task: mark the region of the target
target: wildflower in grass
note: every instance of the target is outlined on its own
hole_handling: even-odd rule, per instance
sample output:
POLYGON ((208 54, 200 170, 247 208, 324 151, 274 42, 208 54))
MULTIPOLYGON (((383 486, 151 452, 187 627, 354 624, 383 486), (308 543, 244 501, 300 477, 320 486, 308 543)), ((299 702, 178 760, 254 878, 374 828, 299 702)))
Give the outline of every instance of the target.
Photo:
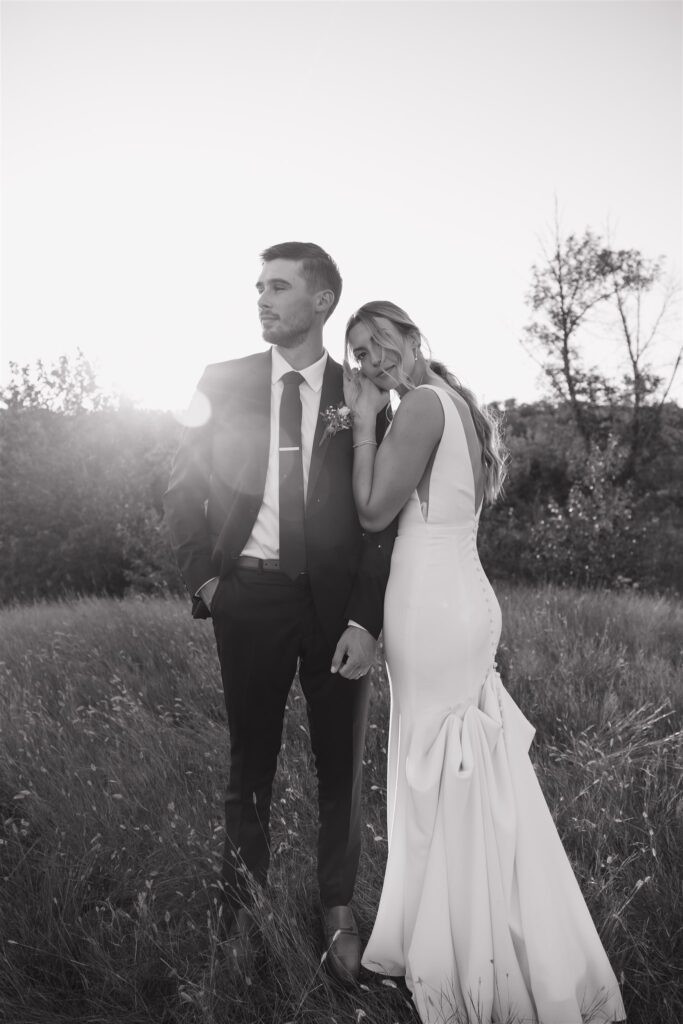
POLYGON ((336 940, 341 933, 339 929, 335 931, 329 946, 327 949, 325 949, 320 959, 320 966, 324 963, 327 958, 329 951, 336 940))

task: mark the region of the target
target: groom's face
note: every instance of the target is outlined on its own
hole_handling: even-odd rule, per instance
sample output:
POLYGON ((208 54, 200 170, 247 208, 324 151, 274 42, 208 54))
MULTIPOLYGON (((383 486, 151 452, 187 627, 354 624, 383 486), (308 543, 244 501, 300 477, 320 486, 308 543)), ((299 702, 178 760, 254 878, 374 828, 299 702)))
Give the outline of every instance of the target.
POLYGON ((265 263, 257 282, 259 316, 264 340, 270 344, 290 348, 301 343, 320 314, 316 302, 316 294, 302 275, 300 262, 282 259, 276 259, 265 263))

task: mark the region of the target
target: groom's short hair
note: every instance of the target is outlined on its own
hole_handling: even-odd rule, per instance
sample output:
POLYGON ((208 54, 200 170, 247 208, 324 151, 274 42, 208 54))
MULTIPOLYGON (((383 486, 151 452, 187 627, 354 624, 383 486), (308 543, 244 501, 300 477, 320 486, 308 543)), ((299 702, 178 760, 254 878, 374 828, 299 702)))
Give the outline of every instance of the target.
POLYGON ((302 274, 312 290, 330 289, 334 295, 334 300, 325 317, 326 321, 337 306, 342 290, 342 280, 339 269, 333 258, 315 243, 305 242, 285 242, 267 248, 259 256, 264 263, 277 259, 284 259, 300 262, 302 274))

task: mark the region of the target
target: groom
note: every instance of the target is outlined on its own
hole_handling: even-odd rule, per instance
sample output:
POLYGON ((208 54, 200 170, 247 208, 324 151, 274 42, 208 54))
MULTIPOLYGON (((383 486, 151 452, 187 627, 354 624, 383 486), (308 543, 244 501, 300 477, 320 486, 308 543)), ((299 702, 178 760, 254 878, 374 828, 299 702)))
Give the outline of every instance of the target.
POLYGON ((327 428, 326 410, 343 406, 342 368, 323 349, 323 327, 339 301, 342 283, 335 261, 315 243, 288 242, 265 249, 257 285, 259 318, 269 351, 208 366, 198 386, 208 411, 202 425, 187 429, 176 456, 164 502, 176 558, 193 600, 193 616, 213 620, 229 724, 231 759, 226 804, 226 837, 222 872, 228 907, 227 963, 244 969, 252 955, 255 925, 250 911, 248 875, 260 885, 266 882, 269 863, 269 810, 287 698, 297 667, 306 702, 319 795, 318 877, 328 965, 342 981, 359 977, 360 941, 350 904, 359 860, 361 767, 369 696, 368 672, 375 658, 394 530, 368 536, 361 531, 352 497, 352 430, 327 428))

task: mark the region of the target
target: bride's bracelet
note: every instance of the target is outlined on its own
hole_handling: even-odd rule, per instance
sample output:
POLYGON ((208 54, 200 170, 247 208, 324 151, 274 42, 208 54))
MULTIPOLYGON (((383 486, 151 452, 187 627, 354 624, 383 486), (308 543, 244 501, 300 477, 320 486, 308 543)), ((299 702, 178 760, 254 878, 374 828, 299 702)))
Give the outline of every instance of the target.
POLYGON ((365 445, 370 445, 377 446, 377 442, 372 440, 364 440, 354 443, 353 443, 352 447, 355 448, 365 445))

